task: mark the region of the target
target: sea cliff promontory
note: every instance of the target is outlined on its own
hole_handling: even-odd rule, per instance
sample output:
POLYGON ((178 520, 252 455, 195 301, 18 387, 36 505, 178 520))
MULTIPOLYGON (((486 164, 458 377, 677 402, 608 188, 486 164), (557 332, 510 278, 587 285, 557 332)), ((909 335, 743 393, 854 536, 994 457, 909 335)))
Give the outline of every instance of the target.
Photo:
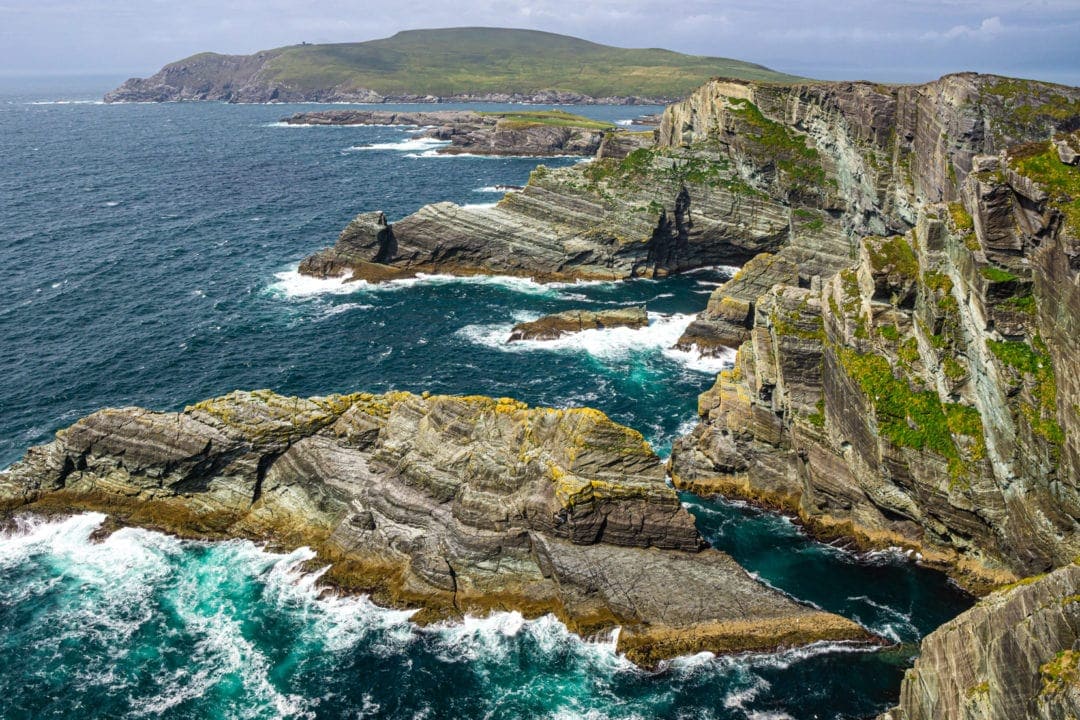
POLYGON ((310 546, 330 568, 323 577, 341 588, 370 594, 379 603, 420 609, 414 619, 428 621, 496 610, 516 610, 530 616, 553 612, 573 630, 586 634, 622 628, 617 645, 634 661, 649 666, 680 653, 765 650, 823 640, 870 641, 871 634, 850 620, 800 604, 756 581, 723 552, 708 548, 665 477, 664 465, 639 434, 594 410, 531 408, 509 399, 388 393, 343 395, 302 399, 258 391, 235 393, 196 404, 176 414, 133 408, 100 410, 57 434, 55 442, 29 450, 25 458, 0 476, 0 501, 8 512, 52 513, 100 510, 123 522, 205 539, 248 537, 287 547, 310 546))
POLYGON ((658 277, 713 264, 742 265, 686 331, 678 346, 711 354, 737 348, 736 361, 699 400, 699 425, 673 449, 669 470, 677 488, 738 498, 792 514, 816 537, 863 549, 897 547, 979 593, 1019 582, 928 637, 893 717, 1068 717, 1076 708, 1075 558, 1080 555, 1080 371, 1080 88, 963 72, 920 86, 843 83, 773 84, 717 79, 665 111, 655 141, 569 169, 537 168, 526 187, 489 210, 470 213, 450 204, 432 205, 395 223, 356 223, 303 270, 373 279, 425 271, 527 275, 541 279, 658 277))

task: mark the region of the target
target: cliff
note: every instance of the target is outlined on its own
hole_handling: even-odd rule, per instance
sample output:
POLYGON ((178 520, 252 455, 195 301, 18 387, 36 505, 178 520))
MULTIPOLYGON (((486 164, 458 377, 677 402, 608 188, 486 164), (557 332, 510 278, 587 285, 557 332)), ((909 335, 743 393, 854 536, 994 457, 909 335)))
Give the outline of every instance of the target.
POLYGON ((210 100, 247 103, 284 102, 526 102, 550 104, 599 103, 665 103, 686 95, 711 76, 720 75, 784 82, 795 78, 755 64, 723 58, 685 55, 665 50, 616 48, 562 35, 529 30, 473 27, 402 31, 389 38, 356 43, 293 45, 240 56, 205 52, 171 63, 149 78, 131 78, 104 97, 107 102, 150 102, 210 100))
MULTIPOLYGON (((1057 145, 1076 143, 1076 134, 970 157, 967 172, 954 164, 957 181, 932 196, 952 202, 920 201, 917 225, 903 235, 861 237, 855 259, 838 273, 793 282, 793 268, 777 263, 785 273, 746 310, 751 322, 734 364, 700 400, 701 424, 673 451, 672 470, 677 486, 747 498, 795 513, 819 536, 852 538, 863 547, 894 545, 912 549, 976 589, 1061 566, 1080 555, 1080 470, 1078 466, 1077 325, 1080 320, 1078 222, 1080 169, 1063 161, 1057 145)), ((732 281, 763 288, 751 264, 732 281)), ((721 286, 705 315, 730 302, 721 286)), ((913 162, 913 174, 934 175, 913 162)))
MULTIPOLYGON (((954 199, 975 155, 1075 128, 1080 89, 964 73, 919 86, 888 86, 865 83, 811 83, 791 85, 715 80, 664 112, 656 143, 649 134, 620 133, 604 140, 593 162, 573 168, 537 168, 525 189, 488 210, 466 211, 445 202, 428 206, 372 236, 351 238, 323 254, 319 265, 367 279, 425 272, 518 274, 544 279, 653 277, 709 265, 743 265, 761 252, 779 253, 796 266, 801 283, 836 272, 848 263, 862 235, 903 232, 912 226, 923 203, 954 199)), ((754 288, 732 283, 688 334, 683 345, 715 346, 717 336, 747 338, 753 301, 765 278, 754 288)), ((309 262, 305 271, 320 274, 309 262)))
POLYGON ((533 615, 552 612, 578 632, 591 633, 622 626, 618 646, 637 662, 651 666, 663 658, 707 649, 722 652, 768 649, 824 639, 868 640, 870 634, 851 621, 798 604, 754 580, 727 555, 705 547, 691 517, 665 482, 664 466, 637 432, 615 424, 598 411, 531 408, 512 400, 471 397, 360 394, 299 399, 260 391, 240 392, 200 403, 179 413, 160 413, 134 408, 102 410, 59 432, 53 443, 35 448, 0 477, 0 500, 8 512, 69 512, 98 509, 122 521, 198 538, 249 537, 289 547, 309 545, 330 568, 324 578, 346 589, 371 593, 377 602, 420 609, 419 621, 506 609, 533 615))
POLYGON ((924 638, 920 657, 904 677, 899 705, 878 720, 1016 720, 1023 718, 1058 720, 1080 716, 1080 566, 1070 565, 1043 577, 1035 578, 1012 589, 991 595, 974 607, 924 638))

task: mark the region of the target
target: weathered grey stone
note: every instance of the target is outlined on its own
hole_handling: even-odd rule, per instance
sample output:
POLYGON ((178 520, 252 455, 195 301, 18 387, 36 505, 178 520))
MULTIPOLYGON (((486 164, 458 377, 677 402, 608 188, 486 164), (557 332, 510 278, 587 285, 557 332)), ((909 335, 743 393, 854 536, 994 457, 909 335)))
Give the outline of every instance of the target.
POLYGON ((58 512, 99 509, 127 522, 201 538, 245 537, 268 539, 285 546, 310 545, 331 567, 324 578, 343 587, 371 593, 378 602, 421 608, 421 621, 499 609, 515 609, 531 615, 554 612, 573 629, 590 633, 621 625, 620 646, 644 665, 684 652, 761 650, 822 639, 870 639, 870 634, 853 622, 799 604, 753 580, 725 554, 706 549, 692 519, 666 481, 663 465, 639 434, 590 409, 532 409, 514 400, 471 397, 360 394, 299 399, 259 391, 237 392, 169 414, 132 408, 98 411, 58 434, 55 442, 34 449, 0 477, 0 504, 9 511, 58 512))
POLYGON ((1080 566, 1070 565, 1006 591, 997 592, 927 636, 920 645, 920 656, 904 676, 898 707, 880 716, 880 720, 1060 720, 1080 716, 1080 566))

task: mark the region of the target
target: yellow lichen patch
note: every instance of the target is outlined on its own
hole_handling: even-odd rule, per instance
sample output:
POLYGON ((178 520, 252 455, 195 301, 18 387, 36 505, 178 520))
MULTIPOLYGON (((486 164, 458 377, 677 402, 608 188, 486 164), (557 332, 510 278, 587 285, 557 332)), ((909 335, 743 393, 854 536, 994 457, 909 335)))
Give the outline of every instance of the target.
POLYGON ((641 626, 626 629, 620 634, 617 649, 625 653, 628 659, 641 666, 652 667, 665 658, 708 651, 720 654, 771 650, 823 641, 873 641, 873 635, 853 621, 825 612, 807 612, 799 615, 757 620, 700 623, 687 627, 641 626))
POLYGON ((1041 694, 1049 694, 1063 691, 1068 688, 1077 686, 1080 681, 1080 651, 1070 649, 1058 652, 1054 659, 1040 666, 1040 674, 1042 681, 1041 694))

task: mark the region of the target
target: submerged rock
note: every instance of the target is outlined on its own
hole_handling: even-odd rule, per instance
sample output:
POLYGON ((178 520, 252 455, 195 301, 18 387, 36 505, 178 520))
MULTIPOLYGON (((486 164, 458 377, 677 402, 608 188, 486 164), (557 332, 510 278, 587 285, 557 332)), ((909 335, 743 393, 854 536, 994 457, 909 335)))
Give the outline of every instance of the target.
POLYGON ((878 720, 1036 720, 1055 720, 1080 717, 1080 566, 1074 564, 987 597, 976 606, 934 631, 922 641, 919 659, 905 674, 898 707, 882 715, 878 720))
POLYGON ((637 432, 615 424, 597 410, 530 408, 514 400, 471 397, 360 394, 299 399, 259 391, 237 392, 169 414, 133 408, 100 410, 59 433, 53 443, 35 448, 0 477, 0 499, 9 511, 52 512, 105 511, 124 521, 196 538, 249 537, 288 547, 311 546, 331 567, 324 577, 347 589, 371 593, 376 602, 420 608, 419 621, 493 610, 518 610, 530 615, 552 612, 579 633, 622 627, 618 647, 642 665, 685 652, 762 650, 819 640, 867 640, 871 635, 854 622, 798 604, 753 579, 725 554, 705 547, 690 515, 665 481, 664 466, 637 432))
POLYGON ((533 321, 519 323, 513 327, 508 342, 527 340, 549 340, 556 339, 564 335, 585 330, 620 327, 639 328, 648 326, 648 317, 645 307, 621 308, 597 311, 581 310, 566 311, 546 316, 533 321))

